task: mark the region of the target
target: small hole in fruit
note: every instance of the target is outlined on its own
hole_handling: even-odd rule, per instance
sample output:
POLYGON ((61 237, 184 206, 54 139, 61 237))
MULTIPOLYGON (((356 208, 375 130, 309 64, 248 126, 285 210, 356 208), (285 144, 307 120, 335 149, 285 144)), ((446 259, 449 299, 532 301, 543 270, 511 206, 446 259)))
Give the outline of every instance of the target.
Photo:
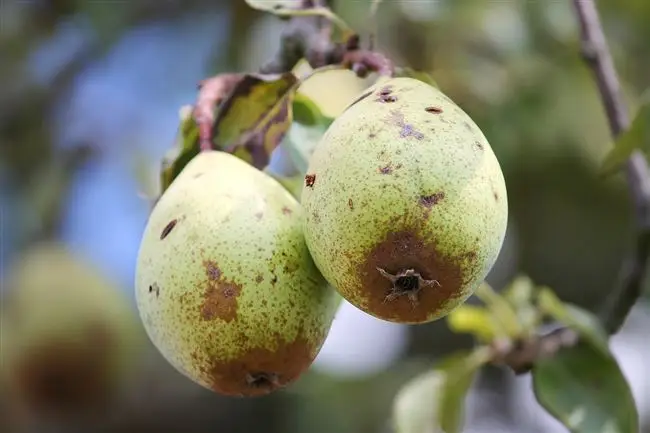
POLYGON ((160 236, 161 241, 162 240, 166 238, 174 228, 178 221, 178 219, 174 219, 167 224, 163 230, 160 236))
POLYGON ((148 289, 148 291, 150 294, 155 293, 156 297, 160 296, 159 295, 160 290, 158 285, 155 283, 151 285, 150 285, 148 289))
POLYGON ((246 381, 249 387, 260 389, 270 389, 275 388, 279 385, 278 380, 278 376, 273 373, 260 372, 258 373, 249 373, 246 378, 246 381))
POLYGON ((316 175, 314 174, 307 174, 305 177, 305 185, 308 187, 313 187, 314 183, 315 185, 316 175))
POLYGON ((434 106, 430 106, 426 108, 425 111, 429 113, 439 114, 443 112, 442 108, 434 106))
POLYGON ((418 276, 402 276, 397 279, 394 284, 395 288, 400 291, 406 292, 413 291, 417 291, 419 288, 419 280, 418 276))

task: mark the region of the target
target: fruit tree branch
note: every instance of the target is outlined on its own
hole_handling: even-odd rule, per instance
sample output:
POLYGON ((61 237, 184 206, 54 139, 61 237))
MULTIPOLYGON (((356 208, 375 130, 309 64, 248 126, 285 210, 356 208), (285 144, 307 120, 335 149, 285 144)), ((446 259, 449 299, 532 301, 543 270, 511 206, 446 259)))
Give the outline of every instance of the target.
MULTIPOLYGON (((637 151, 628 159, 625 168, 628 186, 633 201, 638 232, 633 257, 623 266, 620 288, 612 294, 606 305, 603 315, 604 326, 610 334, 617 332, 641 294, 643 280, 645 275, 647 258, 650 253, 650 172, 647 162, 641 153, 637 151)), ((616 138, 629 127, 630 121, 629 114, 624 102, 618 77, 607 43, 597 8, 593 0, 574 0, 573 2, 580 26, 582 53, 585 60, 591 69, 597 83, 613 137, 616 138)))
MULTIPOLYGON (((601 318, 605 329, 610 335, 618 331, 640 296, 647 266, 647 260, 650 255, 650 170, 644 156, 636 150, 629 158, 625 168, 628 187, 632 198, 636 220, 637 235, 633 254, 622 266, 619 287, 610 296, 604 306, 601 318)), ((593 0, 572 0, 580 28, 582 56, 591 70, 597 84, 613 138, 615 139, 630 126, 630 117, 622 95, 620 83, 607 43, 597 8, 593 0)), ((551 332, 529 340, 503 351, 496 350, 496 361, 507 365, 519 374, 530 371, 536 359, 553 356, 561 348, 574 345, 578 340, 577 331, 564 327, 560 327, 551 332)))

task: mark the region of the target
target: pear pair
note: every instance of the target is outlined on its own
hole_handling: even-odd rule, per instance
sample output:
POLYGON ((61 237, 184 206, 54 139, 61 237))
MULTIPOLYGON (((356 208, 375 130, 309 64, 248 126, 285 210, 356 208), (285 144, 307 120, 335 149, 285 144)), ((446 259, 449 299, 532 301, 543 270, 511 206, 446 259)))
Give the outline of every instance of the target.
POLYGON ((202 152, 189 163, 156 203, 144 232, 137 268, 136 293, 141 317, 151 339, 170 363, 197 383, 223 394, 244 396, 263 395, 293 382, 311 365, 327 336, 341 297, 375 318, 400 323, 423 323, 439 319, 464 302, 482 282, 496 260, 505 235, 508 213, 506 187, 499 164, 486 138, 470 117, 439 90, 413 78, 392 78, 376 83, 351 104, 330 126, 311 156, 300 203, 272 177, 226 152, 202 152))

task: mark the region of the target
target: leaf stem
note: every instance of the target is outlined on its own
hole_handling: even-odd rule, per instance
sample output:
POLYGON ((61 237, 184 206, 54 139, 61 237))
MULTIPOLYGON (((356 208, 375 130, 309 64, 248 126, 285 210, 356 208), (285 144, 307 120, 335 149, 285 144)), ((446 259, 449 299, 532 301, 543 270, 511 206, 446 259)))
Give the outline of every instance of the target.
MULTIPOLYGON (((628 186, 633 200, 638 232, 634 252, 629 260, 622 266, 620 288, 612 293, 605 305, 602 316, 605 329, 611 334, 618 332, 630 311, 636 303, 641 294, 643 281, 645 276, 647 259, 650 254, 650 170, 644 157, 639 151, 635 151, 628 160, 625 168, 628 186)), ((604 33, 597 8, 593 0, 572 0, 577 15, 581 33, 581 46, 583 58, 591 69, 598 87, 613 138, 618 137, 630 124, 629 114, 622 95, 620 83, 604 33)))

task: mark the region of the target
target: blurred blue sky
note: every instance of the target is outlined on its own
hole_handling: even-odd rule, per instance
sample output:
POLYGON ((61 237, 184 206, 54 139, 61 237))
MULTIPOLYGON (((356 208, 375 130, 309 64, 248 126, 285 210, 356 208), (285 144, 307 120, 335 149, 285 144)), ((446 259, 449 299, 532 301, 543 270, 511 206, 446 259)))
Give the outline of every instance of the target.
MULTIPOLYGON (((85 142, 102 149, 103 157, 83 168, 77 176, 66 206, 67 212, 63 228, 63 239, 77 251, 96 262, 104 271, 115 277, 131 298, 137 251, 141 233, 148 214, 148 203, 137 195, 141 187, 133 174, 133 151, 144 152, 152 158, 158 159, 171 146, 178 123, 178 110, 181 105, 191 103, 195 95, 197 81, 212 72, 209 68, 210 56, 224 50, 229 28, 228 9, 190 15, 168 23, 154 23, 138 27, 125 34, 106 54, 81 73, 69 94, 65 94, 54 111, 59 129, 56 139, 59 146, 66 147, 85 142)), ((96 37, 91 26, 82 16, 61 24, 55 36, 31 56, 30 71, 39 82, 46 84, 66 61, 96 37)))

